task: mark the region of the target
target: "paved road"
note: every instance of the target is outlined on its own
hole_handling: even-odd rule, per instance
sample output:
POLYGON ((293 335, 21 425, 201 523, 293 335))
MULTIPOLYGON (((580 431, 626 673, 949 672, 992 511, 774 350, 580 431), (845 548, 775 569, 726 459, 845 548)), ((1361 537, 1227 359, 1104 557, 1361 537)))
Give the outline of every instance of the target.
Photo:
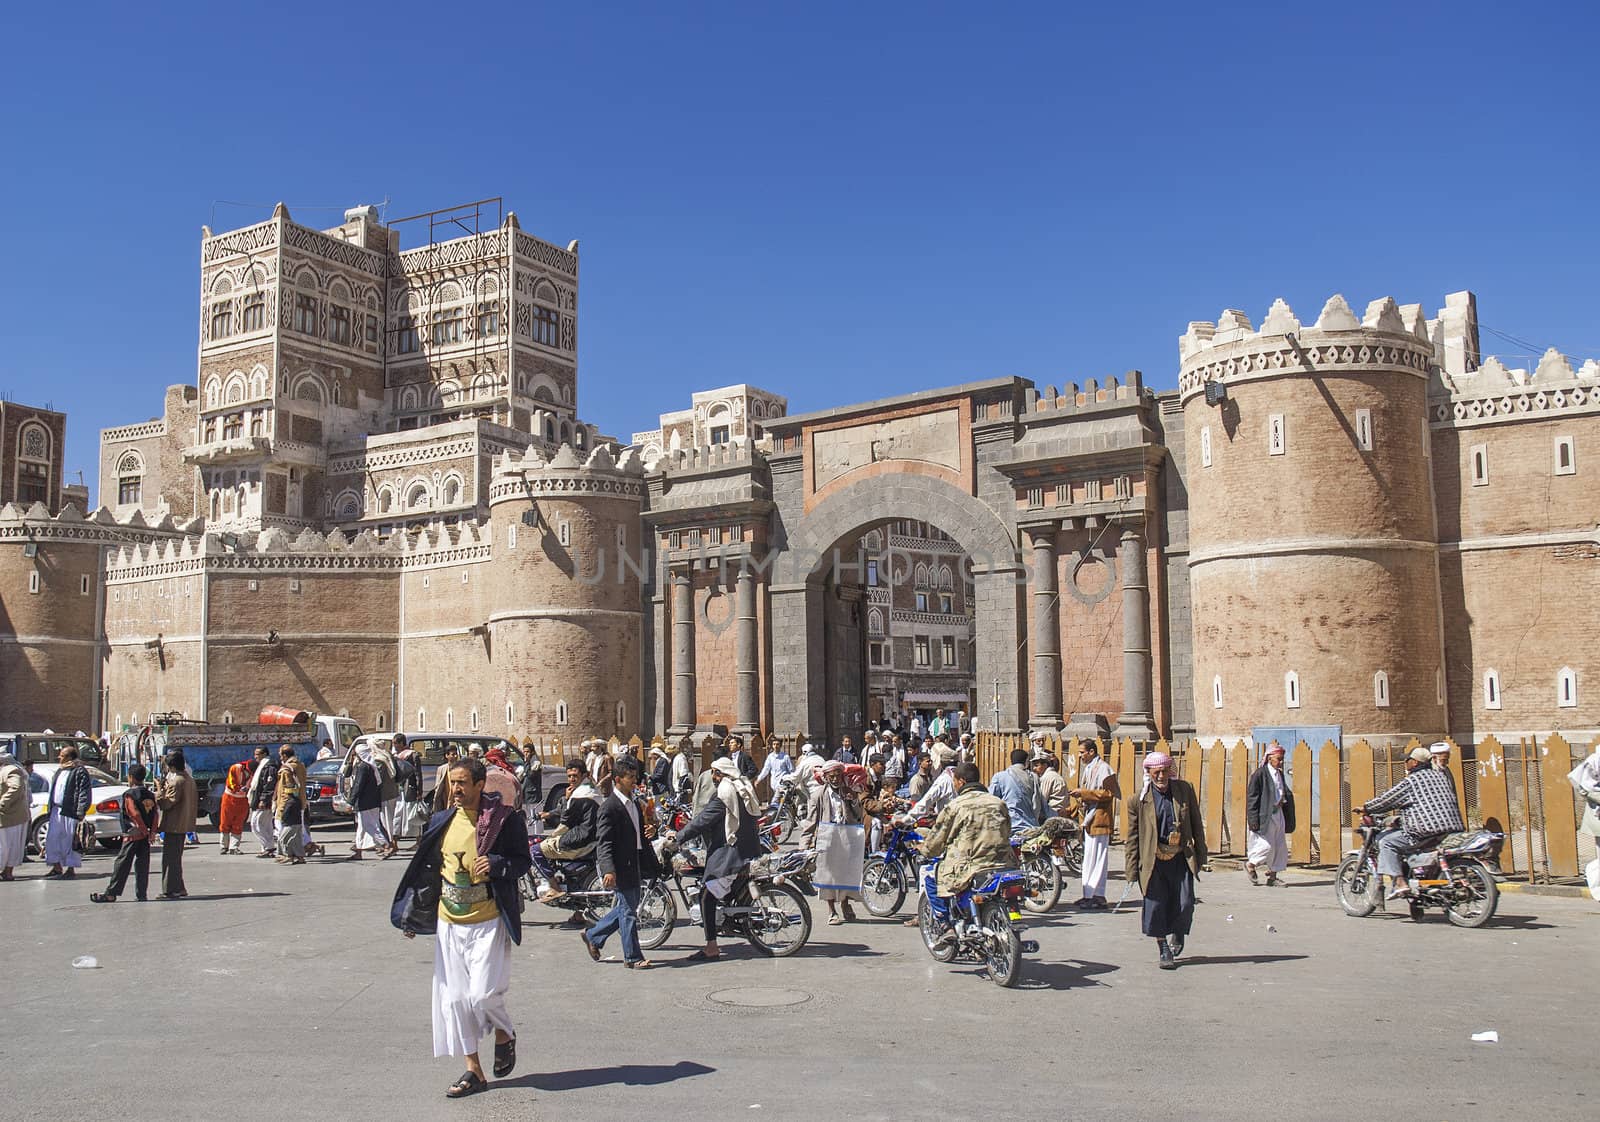
MULTIPOLYGON (((1342 1118, 1380 1114, 1411 1119, 1593 1118, 1600 1109, 1594 1026, 1600 911, 1585 901, 1506 895, 1496 925, 1476 932, 1394 918, 1350 919, 1338 912, 1327 876, 1298 876, 1289 888, 1249 888, 1237 872, 1204 879, 1197 928, 1180 970, 1161 973, 1133 909, 1084 917, 1062 911, 1029 929, 1042 945, 1020 990, 1002 992, 967 967, 942 967, 925 956, 915 931, 887 921, 816 930, 814 943, 793 960, 765 961, 739 945, 725 962, 628 973, 615 960, 592 965, 558 913, 536 906, 517 958, 512 1010, 524 1022, 519 1071, 491 1093, 455 1104, 440 1095, 463 1065, 431 1058, 428 1008, 432 942, 406 942, 386 922, 400 860, 293 867, 219 854, 210 843, 188 856, 189 901, 95 906, 85 897, 109 871, 110 858, 94 856, 77 884, 35 880, 43 866, 26 864, 23 882, 0 885, 0 1114, 9 1119, 558 1118, 1260 1118, 1342 1118), (1499 1030, 1499 1045, 1468 1042, 1482 1028, 1499 1030), (100 970, 71 969, 78 954, 97 955, 100 970), (120 1094, 138 1087, 131 1111, 120 1094)), ((658 957, 677 960, 694 947, 683 926, 658 957)))

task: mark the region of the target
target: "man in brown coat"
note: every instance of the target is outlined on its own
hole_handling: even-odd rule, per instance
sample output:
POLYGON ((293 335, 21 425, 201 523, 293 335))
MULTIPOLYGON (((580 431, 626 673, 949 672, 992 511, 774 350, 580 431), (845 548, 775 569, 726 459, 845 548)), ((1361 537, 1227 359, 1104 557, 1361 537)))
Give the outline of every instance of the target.
POLYGON ((163 776, 157 795, 162 820, 161 899, 179 899, 188 896, 183 877, 182 858, 187 834, 194 829, 197 815, 197 793, 194 781, 187 772, 185 759, 181 749, 172 749, 163 759, 163 776))
POLYGON ((1151 752, 1143 761, 1148 781, 1142 794, 1129 806, 1129 825, 1125 848, 1126 877, 1130 882, 1137 881, 1143 894, 1142 930, 1158 942, 1160 969, 1173 969, 1192 925, 1194 905, 1194 880, 1209 857, 1199 801, 1191 783, 1173 777, 1173 760, 1163 752, 1151 752))
POLYGON ((1069 792, 1074 807, 1080 809, 1083 848, 1082 865, 1082 891, 1077 907, 1089 909, 1104 909, 1107 904, 1105 895, 1109 864, 1109 849, 1114 831, 1115 803, 1121 794, 1116 775, 1107 762, 1100 757, 1096 740, 1080 740, 1078 785, 1069 792))

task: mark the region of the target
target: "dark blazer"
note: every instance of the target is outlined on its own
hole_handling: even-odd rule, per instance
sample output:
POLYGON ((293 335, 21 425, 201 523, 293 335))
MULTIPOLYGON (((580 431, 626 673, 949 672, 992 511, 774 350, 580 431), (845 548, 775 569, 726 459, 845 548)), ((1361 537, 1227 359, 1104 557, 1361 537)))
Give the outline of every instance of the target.
POLYGON ((742 748, 733 755, 740 773, 744 777, 754 781, 758 774, 758 769, 751 753, 747 748, 742 748))
POLYGON ((80 821, 86 817, 92 802, 93 782, 85 766, 81 765, 66 770, 65 776, 52 777, 52 789, 59 785, 59 804, 61 815, 80 821))
MULTIPOLYGON (((1269 818, 1275 798, 1275 784, 1269 772, 1270 766, 1264 762, 1249 777, 1247 789, 1247 825, 1252 832, 1261 833, 1264 821, 1269 818)), ((1294 798, 1286 773, 1284 773, 1284 811, 1285 833, 1294 833, 1296 821, 1294 798)))
POLYGON ((380 783, 372 766, 357 758, 354 763, 351 774, 350 804, 357 811, 366 811, 378 809, 382 804, 380 783))
MULTIPOLYGON (((513 942, 520 944, 522 900, 518 882, 533 867, 524 817, 492 794, 485 794, 480 803, 477 825, 478 854, 489 857, 489 886, 502 923, 513 942)), ((456 812, 453 808, 433 814, 399 883, 391 908, 391 923, 400 930, 420 934, 436 934, 443 838, 456 812)))
POLYGON ((742 814, 734 845, 729 846, 726 839, 726 808, 719 796, 713 793, 697 815, 678 835, 679 843, 685 843, 697 837, 705 839, 707 855, 703 878, 714 878, 729 875, 761 854, 757 815, 742 814))
POLYGON ((598 815, 597 867, 600 874, 615 873, 617 889, 637 889, 643 880, 660 876, 660 867, 653 847, 648 840, 641 840, 646 823, 643 810, 635 805, 635 810, 639 817, 640 830, 637 839, 624 800, 614 792, 601 806, 598 815))
MULTIPOLYGON (((1146 890, 1155 865, 1158 839, 1153 787, 1148 783, 1140 797, 1129 804, 1128 835, 1124 849, 1125 873, 1127 880, 1138 882, 1142 892, 1146 890)), ((1198 798, 1192 784, 1175 778, 1170 781, 1169 793, 1174 803, 1179 835, 1190 870, 1196 877, 1208 859, 1208 850, 1204 833, 1204 823, 1198 798)))

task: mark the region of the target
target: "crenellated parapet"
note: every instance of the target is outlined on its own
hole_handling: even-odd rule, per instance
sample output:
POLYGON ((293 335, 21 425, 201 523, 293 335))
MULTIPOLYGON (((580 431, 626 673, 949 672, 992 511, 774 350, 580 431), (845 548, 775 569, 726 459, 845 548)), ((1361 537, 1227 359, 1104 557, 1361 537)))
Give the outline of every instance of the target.
POLYGON ((1509 368, 1492 355, 1473 370, 1455 374, 1443 373, 1432 388, 1429 402, 1431 423, 1437 427, 1466 427, 1575 414, 1600 414, 1600 362, 1591 357, 1574 370, 1571 359, 1550 347, 1531 371, 1525 368, 1509 368))
POLYGON ((0 543, 11 541, 70 541, 97 542, 108 545, 133 542, 152 542, 176 538, 197 532, 203 524, 199 518, 179 525, 166 512, 154 521, 147 520, 142 512, 136 509, 120 517, 104 506, 86 516, 70 503, 53 517, 41 502, 26 508, 8 502, 0 510, 0 543))
POLYGON ((1036 414, 1058 416, 1088 412, 1105 407, 1142 402, 1146 395, 1140 370, 1130 370, 1121 382, 1116 376, 1111 376, 1102 381, 1090 378, 1081 389, 1075 382, 1065 382, 1059 391, 1051 384, 1037 389, 1031 387, 1025 391, 1023 415, 1025 419, 1036 414))
POLYGON ((1419 305, 1398 306, 1392 298, 1373 300, 1359 320, 1342 295, 1329 298, 1314 324, 1305 327, 1282 299, 1275 301, 1258 331, 1243 311, 1226 309, 1216 322, 1192 321, 1178 343, 1181 362, 1179 393, 1184 402, 1203 391, 1209 382, 1233 383, 1303 374, 1366 372, 1411 374, 1426 379, 1436 363, 1435 344, 1419 305))
POLYGON ((644 467, 637 449, 629 448, 617 453, 611 445, 601 445, 583 453, 565 443, 549 458, 533 446, 521 453, 512 452, 495 459, 490 489, 490 504, 552 496, 576 498, 583 495, 640 500, 644 493, 644 467))

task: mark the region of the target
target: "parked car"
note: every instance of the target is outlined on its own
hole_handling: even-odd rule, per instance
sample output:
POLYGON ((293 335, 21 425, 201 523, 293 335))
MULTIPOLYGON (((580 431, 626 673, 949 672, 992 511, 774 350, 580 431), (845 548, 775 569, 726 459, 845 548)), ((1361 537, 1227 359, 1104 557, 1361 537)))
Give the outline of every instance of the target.
MULTIPOLYGON (((103 849, 112 850, 119 848, 122 835, 120 800, 128 787, 100 768, 88 767, 92 783, 92 802, 88 821, 94 825, 96 838, 103 849)), ((43 853, 49 818, 49 795, 51 783, 59 769, 59 764, 35 764, 30 781, 30 803, 31 817, 26 846, 32 852, 43 853)))
POLYGON ((49 733, 30 733, 0 732, 0 749, 14 756, 19 763, 30 759, 36 764, 57 764, 60 749, 70 745, 77 747, 81 762, 103 769, 107 767, 106 755, 98 741, 90 737, 49 733))
MULTIPOLYGON (((419 755, 422 763, 422 782, 424 791, 431 791, 437 783, 437 768, 443 764, 447 747, 454 746, 463 757, 474 747, 481 747, 484 752, 499 747, 513 767, 520 783, 529 760, 516 745, 505 738, 490 735, 419 732, 406 734, 408 743, 419 755)), ((561 767, 545 766, 543 770, 546 790, 552 781, 559 784, 564 782, 564 771, 561 767)))
POLYGON ((341 821, 352 813, 340 793, 340 775, 341 758, 310 762, 307 766, 306 786, 307 790, 307 816, 311 825, 341 821))

